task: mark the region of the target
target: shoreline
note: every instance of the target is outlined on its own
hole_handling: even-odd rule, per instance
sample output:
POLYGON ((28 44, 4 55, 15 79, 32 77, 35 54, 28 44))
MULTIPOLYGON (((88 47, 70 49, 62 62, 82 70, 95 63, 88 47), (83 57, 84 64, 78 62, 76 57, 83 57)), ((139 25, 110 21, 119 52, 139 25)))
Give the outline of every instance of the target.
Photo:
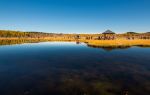
POLYGON ((118 40, 120 39, 114 40, 91 40, 75 39, 69 39, 53 38, 0 38, 0 41, 11 41, 9 40, 15 41, 24 40, 26 43, 26 41, 29 42, 27 41, 35 42, 33 41, 37 42, 52 41, 62 41, 71 42, 69 41, 74 42, 83 42, 87 44, 88 46, 95 47, 104 47, 108 48, 106 47, 110 48, 108 47, 112 48, 123 47, 140 46, 145 46, 150 47, 150 40, 146 39, 148 40, 141 39, 129 40, 122 39, 118 40))
POLYGON ((125 47, 140 46, 145 46, 150 47, 150 40, 141 40, 137 39, 139 40, 102 40, 88 41, 87 45, 89 46, 98 47, 107 47, 105 48, 109 47, 113 48, 117 47, 115 48, 120 47, 124 48, 122 47, 126 48, 125 47))

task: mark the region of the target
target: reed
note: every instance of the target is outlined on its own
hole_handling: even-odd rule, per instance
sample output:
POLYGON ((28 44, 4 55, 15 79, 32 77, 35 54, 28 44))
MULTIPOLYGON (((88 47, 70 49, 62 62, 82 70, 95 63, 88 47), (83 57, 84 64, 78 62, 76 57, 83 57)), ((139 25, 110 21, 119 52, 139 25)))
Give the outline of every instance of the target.
POLYGON ((42 38, 0 38, 0 40, 21 40, 34 42, 35 41, 39 42, 42 41, 71 41, 78 42, 76 41, 81 42, 83 42, 87 44, 88 46, 101 47, 123 47, 138 46, 150 46, 150 40, 143 39, 129 40, 124 39, 110 40, 94 40, 78 39, 68 38, 58 37, 54 38, 56 37, 46 37, 42 38))
POLYGON ((91 46, 104 47, 123 47, 138 46, 150 46, 150 40, 89 40, 88 42, 87 40, 87 45, 91 46))
POLYGON ((89 40, 88 42, 87 40, 87 45, 91 46, 104 47, 123 47, 138 46, 150 46, 150 40, 89 40))

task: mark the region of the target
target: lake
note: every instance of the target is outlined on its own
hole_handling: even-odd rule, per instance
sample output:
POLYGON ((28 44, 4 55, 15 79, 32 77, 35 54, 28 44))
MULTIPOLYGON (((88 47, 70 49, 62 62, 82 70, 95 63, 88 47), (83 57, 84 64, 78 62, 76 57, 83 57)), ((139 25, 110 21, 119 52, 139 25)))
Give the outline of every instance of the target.
POLYGON ((88 47, 85 43, 65 42, 41 42, 39 43, 24 43, 14 45, 8 44, 1 44, 0 49, 0 95, 150 95, 150 48, 142 47, 134 47, 122 49, 118 49, 98 48, 88 47))

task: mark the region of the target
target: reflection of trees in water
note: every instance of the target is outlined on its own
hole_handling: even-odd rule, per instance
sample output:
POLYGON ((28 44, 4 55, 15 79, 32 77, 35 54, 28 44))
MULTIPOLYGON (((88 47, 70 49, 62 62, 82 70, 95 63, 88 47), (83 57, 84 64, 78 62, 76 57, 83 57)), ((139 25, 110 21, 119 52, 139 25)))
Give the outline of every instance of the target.
MULTIPOLYGON (((127 49, 135 46, 106 46, 108 47, 102 46, 96 46, 88 45, 88 47, 96 48, 100 48, 106 50, 106 51, 110 51, 120 49, 127 49)), ((150 46, 143 45, 139 45, 135 47, 149 48, 150 48, 150 46)))
MULTIPOLYGON (((13 45, 17 44, 30 43, 35 43, 42 42, 51 41, 53 40, 43 39, 16 39, 18 40, 14 39, 14 40, 7 39, 3 40, 0 40, 0 45, 13 45)), ((81 44, 81 42, 77 41, 76 44, 81 44)), ((69 41, 68 40, 68 42, 69 42, 69 41)))
POLYGON ((88 45, 88 47, 97 48, 101 48, 107 51, 110 51, 118 49, 127 49, 132 47, 130 46, 106 46, 108 47, 102 46, 96 46, 88 45))
POLYGON ((30 43, 35 43, 44 41, 46 40, 34 39, 23 39, 13 40, 9 40, 5 39, 7 40, 0 40, 0 45, 12 45, 17 44, 30 43))
POLYGON ((103 49, 107 51, 110 51, 118 49, 127 49, 131 47, 115 47, 117 48, 109 47, 100 47, 103 49))
POLYGON ((76 44, 81 44, 81 42, 80 41, 76 41, 76 44))

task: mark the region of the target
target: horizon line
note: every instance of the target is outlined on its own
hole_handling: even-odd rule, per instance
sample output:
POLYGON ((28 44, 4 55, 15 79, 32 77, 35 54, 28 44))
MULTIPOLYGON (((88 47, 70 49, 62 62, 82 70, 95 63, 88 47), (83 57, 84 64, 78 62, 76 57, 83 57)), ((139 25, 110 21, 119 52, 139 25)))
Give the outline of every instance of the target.
MULTIPOLYGON (((82 33, 84 32, 80 33, 79 32, 73 33, 69 33, 57 32, 53 32, 39 31, 27 31, 19 30, 15 30, 11 29, 13 30, 7 29, 9 30, 5 29, 0 29, 0 31, 10 31, 23 32, 36 32, 43 33, 47 33, 60 34, 98 34, 99 33, 100 34, 108 30, 110 30, 110 29, 106 29, 106 30, 102 32, 97 32, 93 33, 89 32, 91 33, 82 33)), ((129 32, 141 33, 145 33, 150 32, 150 31, 141 32, 133 31, 128 31, 120 33, 113 31, 114 32, 117 34, 123 34, 129 32)), ((111 31, 112 31, 113 30, 111 30, 111 31)))

